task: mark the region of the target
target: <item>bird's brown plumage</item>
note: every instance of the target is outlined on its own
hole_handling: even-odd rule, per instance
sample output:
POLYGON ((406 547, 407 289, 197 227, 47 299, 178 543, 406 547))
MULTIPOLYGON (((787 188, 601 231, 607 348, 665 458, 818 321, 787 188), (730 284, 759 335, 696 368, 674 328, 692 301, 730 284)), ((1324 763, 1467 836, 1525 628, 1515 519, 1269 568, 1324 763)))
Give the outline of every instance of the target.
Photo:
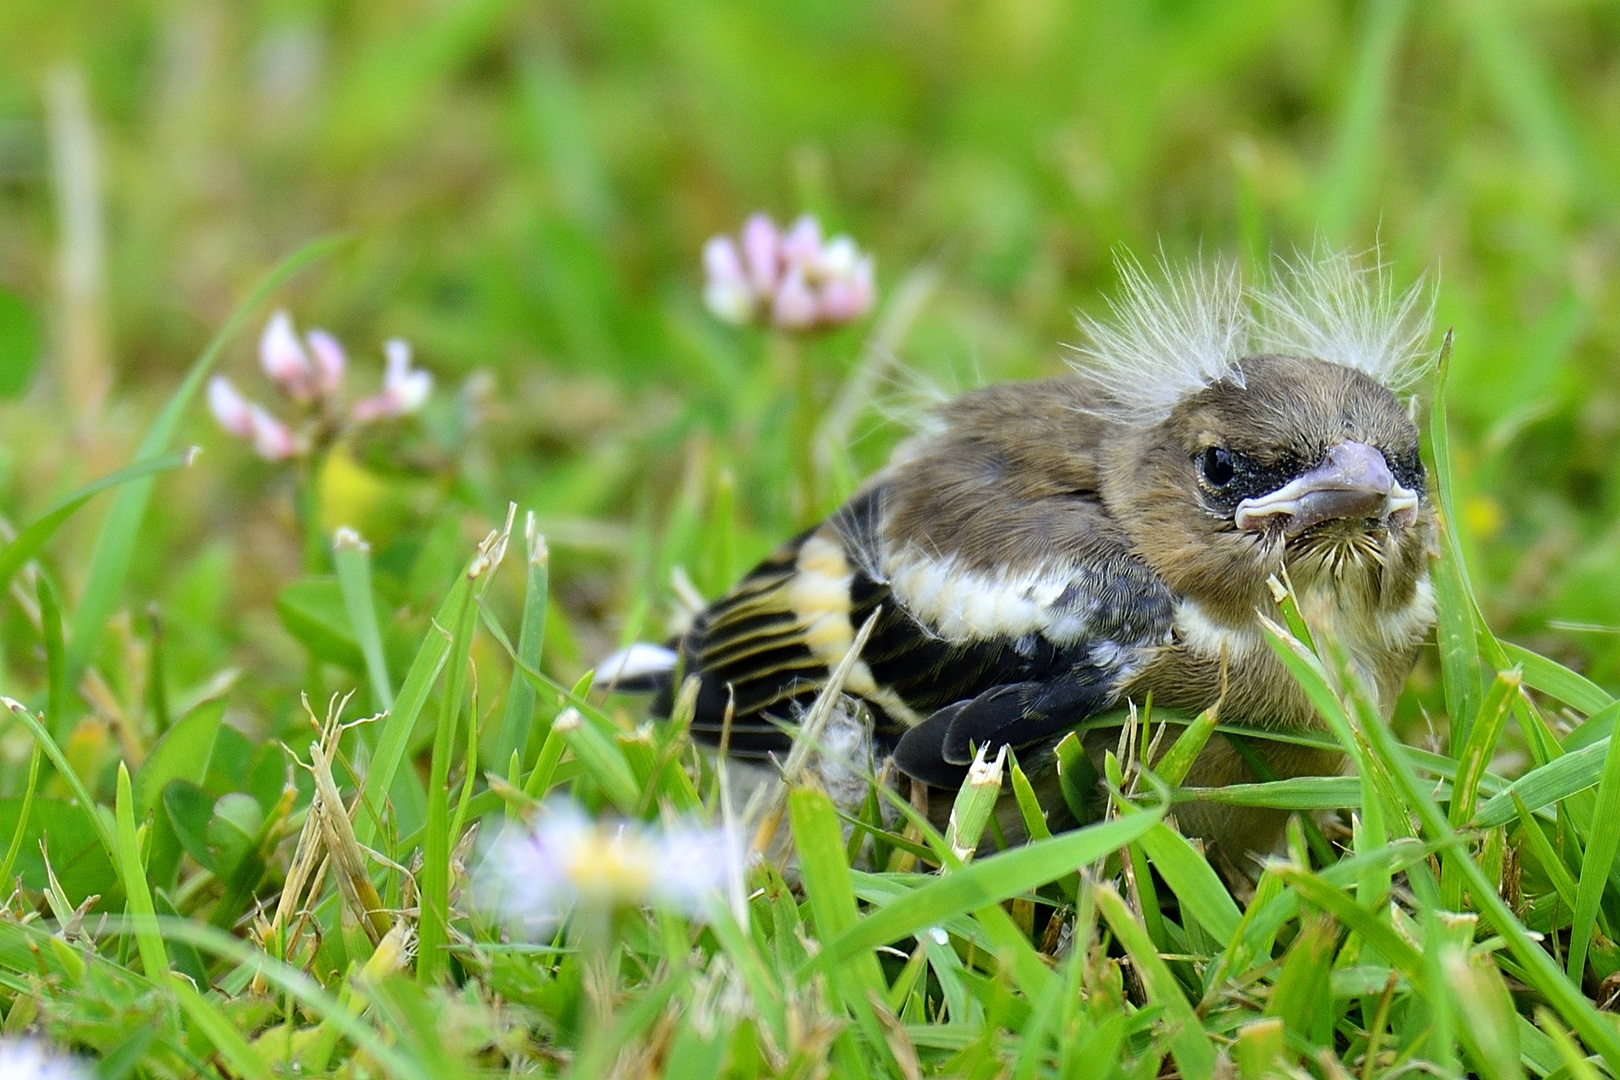
MULTIPOLYGON (((845 688, 873 706, 879 746, 898 747, 901 766, 924 781, 949 787, 961 776, 973 745, 1012 744, 1032 772, 1058 737, 1088 716, 1151 692, 1158 706, 1191 714, 1213 704, 1226 684, 1223 720, 1254 725, 1310 728, 1317 723, 1310 704, 1264 643, 1259 618, 1275 610, 1268 581, 1286 572, 1315 626, 1337 639, 1388 710, 1433 619, 1426 564, 1435 529, 1417 457, 1418 431, 1396 395, 1360 371, 1303 357, 1258 356, 1243 360, 1243 384, 1223 379, 1180 403, 1158 424, 1127 424, 1094 407, 1094 386, 1076 376, 987 387, 944 406, 933 429, 902 446, 892 463, 824 524, 788 543, 701 616, 678 643, 688 671, 703 679, 694 731, 717 740, 731 703, 731 752, 756 757, 787 747, 781 726, 820 689, 867 617, 877 611, 879 624, 845 688), (1251 488, 1268 491, 1318 465, 1335 445, 1373 446, 1419 501, 1410 518, 1331 519, 1290 538, 1281 519, 1247 531, 1234 524, 1234 494, 1216 492, 1198 470, 1210 447, 1228 449, 1252 471, 1251 488)), ((1274 842, 1281 815, 1194 805, 1179 809, 1182 827, 1238 855, 1274 842)), ((1197 762, 1188 784, 1216 786, 1260 779, 1233 746, 1218 738, 1197 762)), ((1259 754, 1277 776, 1335 771, 1336 755, 1256 740, 1259 754)))
MULTIPOLYGON (((1312 706, 1266 645, 1260 619, 1275 611, 1271 581, 1287 578, 1313 631, 1334 642, 1387 714, 1434 619, 1427 567, 1435 532, 1413 420, 1395 391, 1417 372, 1427 325, 1416 290, 1396 296, 1380 269, 1332 257, 1287 268, 1268 292, 1246 293, 1229 271, 1171 279, 1160 292, 1129 266, 1116 327, 1089 323, 1088 365, 1065 377, 987 387, 953 400, 836 514, 782 547, 693 621, 663 672, 661 709, 669 708, 677 668, 700 678, 693 734, 748 759, 787 750, 794 718, 821 690, 869 618, 875 627, 842 688, 871 707, 874 745, 919 782, 954 789, 977 750, 1014 746, 1027 773, 1050 772, 1051 747, 1080 721, 1152 694, 1156 706, 1191 715, 1222 698, 1222 720, 1264 728, 1313 728, 1312 706), (1271 346, 1256 355, 1243 346, 1253 337, 1271 346)), ((1276 842, 1282 815, 1199 803, 1177 807, 1182 829, 1225 850, 1233 861, 1276 842)), ((1218 786, 1263 778, 1229 739, 1215 738, 1194 765, 1188 784, 1218 786)), ((1282 777, 1337 770, 1337 755, 1280 742, 1252 740, 1263 772, 1282 777)), ((1061 800, 1053 800, 1054 827, 1067 823, 1061 800)))

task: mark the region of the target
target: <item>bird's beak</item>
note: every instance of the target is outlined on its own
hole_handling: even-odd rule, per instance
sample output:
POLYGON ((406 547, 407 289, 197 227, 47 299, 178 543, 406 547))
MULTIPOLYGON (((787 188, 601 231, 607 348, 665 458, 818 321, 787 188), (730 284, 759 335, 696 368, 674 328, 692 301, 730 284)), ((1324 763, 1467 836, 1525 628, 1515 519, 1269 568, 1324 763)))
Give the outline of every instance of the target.
POLYGON ((1244 500, 1237 506, 1234 522, 1241 531, 1260 531, 1273 518, 1283 518, 1283 533, 1292 537, 1321 522, 1337 519, 1375 519, 1409 526, 1416 516, 1419 495, 1396 481, 1381 450, 1352 440, 1333 446, 1321 464, 1268 495, 1244 500))

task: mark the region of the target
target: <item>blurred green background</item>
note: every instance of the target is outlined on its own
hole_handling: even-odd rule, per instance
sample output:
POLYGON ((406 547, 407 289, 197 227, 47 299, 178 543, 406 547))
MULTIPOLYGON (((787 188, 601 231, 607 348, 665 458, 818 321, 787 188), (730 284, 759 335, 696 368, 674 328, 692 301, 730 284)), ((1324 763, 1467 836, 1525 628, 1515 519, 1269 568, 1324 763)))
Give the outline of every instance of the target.
MULTIPOLYGON (((407 655, 456 565, 512 499, 537 513, 553 549, 556 605, 546 663, 571 676, 618 639, 661 634, 676 565, 709 593, 878 465, 905 428, 890 418, 933 389, 1060 371, 1076 308, 1098 312, 1115 279, 1112 252, 1230 253, 1254 263, 1320 239, 1362 249, 1378 240, 1403 279, 1437 275, 1439 324, 1457 330, 1450 395, 1464 524, 1477 587, 1498 630, 1620 685, 1620 5, 1569 1, 1243 3, 1221 0, 820 3, 444 0, 381 3, 7 0, 0 8, 0 288, 22 303, 0 311, 13 342, 0 387, 0 510, 14 523, 120 463, 206 340, 269 264, 317 235, 349 231, 352 241, 277 297, 302 325, 325 326, 347 342, 369 387, 386 337, 407 337, 439 383, 424 422, 383 446, 346 445, 324 476, 322 521, 355 525, 372 543, 394 643, 407 655), (700 304, 701 243, 758 208, 786 219, 808 209, 877 255, 882 305, 874 319, 795 349, 712 320, 700 304)), ((233 667, 253 693, 232 699, 248 724, 285 716, 312 677, 275 601, 306 567, 286 469, 261 463, 195 408, 183 435, 208 450, 200 466, 165 480, 103 661, 115 693, 138 701, 140 660, 160 645, 182 696, 233 667)), ((75 598, 105 506, 98 505, 53 544, 50 563, 75 598)), ((266 396, 253 354, 260 313, 220 366, 253 397, 266 396)), ((40 662, 11 604, 7 677, 37 685, 40 662)))

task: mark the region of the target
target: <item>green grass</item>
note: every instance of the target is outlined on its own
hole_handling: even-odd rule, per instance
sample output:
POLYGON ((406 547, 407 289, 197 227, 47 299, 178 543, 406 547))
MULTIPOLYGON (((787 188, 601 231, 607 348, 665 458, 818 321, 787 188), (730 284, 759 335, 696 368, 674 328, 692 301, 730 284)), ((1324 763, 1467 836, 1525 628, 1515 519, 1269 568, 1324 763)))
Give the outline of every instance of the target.
MULTIPOLYGON (((1620 975, 1620 757, 1610 740, 1620 708, 1620 109, 1620 15, 1598 3, 1154 3, 894 5, 607 2, 233 5, 19 3, 0 4, 0 687, 0 879, 21 883, 0 914, 0 1031, 37 1033, 100 1061, 99 1077, 609 1074, 963 1076, 1351 1075, 1603 1076, 1620 1070, 1620 1028, 1606 1009, 1620 975), (1111 814, 1083 830, 1047 836, 1019 763, 1004 767, 1036 842, 963 860, 983 821, 983 792, 963 791, 951 834, 884 830, 877 797, 861 815, 862 860, 825 796, 796 788, 780 814, 797 882, 757 867, 743 908, 583 915, 551 941, 511 942, 472 905, 463 838, 565 791, 601 816, 719 815, 714 775, 676 723, 643 729, 633 701, 600 702, 580 678, 616 644, 658 637, 677 602, 676 569, 712 597, 774 544, 837 504, 903 435, 902 416, 933 389, 1057 371, 1076 305, 1095 312, 1115 280, 1110 251, 1230 251, 1254 265, 1318 239, 1381 248, 1401 277, 1438 273, 1438 321, 1455 332, 1441 382, 1424 390, 1432 486, 1446 524, 1434 567, 1441 621, 1388 727, 1332 679, 1337 657, 1282 605, 1271 642, 1319 706, 1323 729, 1300 737, 1345 749, 1357 774, 1183 792, 1186 763, 1228 725, 1188 717, 1157 777, 1110 763, 1111 814), (359 387, 373 386, 384 337, 407 337, 439 384, 421 420, 342 439, 311 472, 266 465, 214 427, 195 400, 213 370, 263 399, 252 342, 272 304, 345 340, 359 387), (798 342, 720 326, 701 311, 698 249, 760 206, 783 218, 809 209, 877 255, 882 307, 857 327, 798 342), (1251 897, 1234 898, 1168 819, 1192 795, 1337 817, 1322 830, 1301 817, 1251 897), (310 742, 320 736, 338 796, 316 802, 310 742), (344 853, 323 871, 295 859, 306 834, 344 853), (509 503, 534 522, 514 538, 509 503)), ((1063 786, 1079 802, 1092 779, 1071 754, 1063 786)))

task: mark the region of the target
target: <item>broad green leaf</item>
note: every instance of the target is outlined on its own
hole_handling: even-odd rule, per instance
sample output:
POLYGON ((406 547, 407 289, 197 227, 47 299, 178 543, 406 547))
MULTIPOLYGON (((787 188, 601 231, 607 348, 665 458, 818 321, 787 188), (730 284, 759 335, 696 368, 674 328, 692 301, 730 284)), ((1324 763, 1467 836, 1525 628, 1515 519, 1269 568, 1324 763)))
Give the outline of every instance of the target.
POLYGON ((164 810, 185 850, 200 864, 219 876, 223 874, 209 840, 209 825, 213 818, 215 798, 199 786, 183 780, 172 780, 163 790, 160 797, 164 810))
POLYGON ((96 803, 58 744, 45 729, 36 716, 25 707, 7 699, 8 706, 13 716, 24 725, 58 771, 58 775, 69 788, 75 798, 77 812, 85 818, 100 840, 108 862, 119 871, 121 882, 122 870, 118 854, 118 845, 113 824, 99 812, 96 803))
POLYGON ((366 661, 355 635, 341 586, 335 577, 319 576, 295 581, 282 589, 276 600, 277 613, 284 627, 317 659, 359 674, 365 670, 366 661))
POLYGON ((119 890, 116 869, 101 846, 99 834, 85 814, 67 801, 36 794, 26 820, 21 819, 24 795, 0 799, 0 836, 20 839, 11 873, 22 880, 24 887, 37 892, 46 889, 46 874, 39 845, 42 838, 46 841, 52 866, 65 892, 76 905, 92 893, 107 897, 119 890))
POLYGON ((207 777, 216 739, 226 707, 225 698, 217 698, 200 704, 167 731, 152 748, 134 776, 135 811, 138 818, 144 819, 156 807, 164 787, 173 779, 184 779, 198 785, 207 777))

